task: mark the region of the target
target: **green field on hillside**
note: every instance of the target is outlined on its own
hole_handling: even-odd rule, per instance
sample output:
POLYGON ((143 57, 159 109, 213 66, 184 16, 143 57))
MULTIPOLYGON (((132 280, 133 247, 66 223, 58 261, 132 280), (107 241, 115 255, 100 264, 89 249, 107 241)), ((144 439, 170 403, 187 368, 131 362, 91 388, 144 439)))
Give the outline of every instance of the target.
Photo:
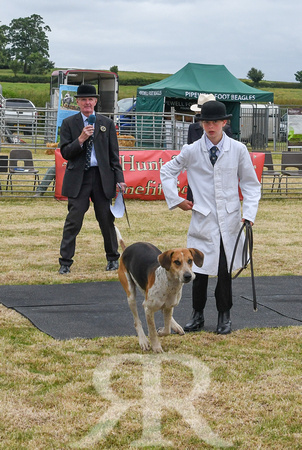
MULTIPOLYGON (((2 93, 4 97, 9 98, 13 97, 28 98, 38 107, 44 107, 49 100, 50 83, 17 83, 13 82, 13 75, 11 82, 1 82, 1 75, 6 77, 9 73, 9 70, 0 70, 0 83, 2 86, 2 93)), ((119 74, 119 99, 127 97, 135 97, 138 86, 146 85, 161 79, 167 78, 170 74, 140 72, 120 71, 119 74), (128 81, 132 79, 133 83, 137 79, 145 81, 144 83, 130 85, 128 81)), ((260 83, 260 89, 266 91, 274 92, 274 102, 278 105, 298 106, 302 105, 302 88, 294 88, 276 87, 272 88, 264 87, 263 88, 260 83)), ((290 87, 294 83, 288 83, 290 87)))

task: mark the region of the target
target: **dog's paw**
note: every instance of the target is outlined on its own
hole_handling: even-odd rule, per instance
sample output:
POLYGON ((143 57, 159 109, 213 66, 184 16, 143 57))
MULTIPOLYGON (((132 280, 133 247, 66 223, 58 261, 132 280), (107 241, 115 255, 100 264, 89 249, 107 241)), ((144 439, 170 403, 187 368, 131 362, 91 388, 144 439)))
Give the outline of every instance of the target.
POLYGON ((184 335, 185 333, 183 329, 179 324, 177 327, 173 328, 173 331, 178 334, 180 335, 184 335))
POLYGON ((176 322, 174 318, 172 318, 171 325, 172 330, 176 333, 180 335, 184 335, 185 333, 182 327, 176 322))
POLYGON ((144 338, 140 338, 139 340, 139 344, 141 348, 143 351, 147 351, 150 350, 150 344, 147 338, 146 337, 144 338))
POLYGON ((164 353, 164 352, 160 344, 158 345, 154 345, 153 344, 152 349, 154 353, 164 353))
POLYGON ((158 329, 157 328, 157 332, 158 336, 162 337, 163 336, 167 336, 169 333, 165 331, 165 328, 163 327, 158 329))

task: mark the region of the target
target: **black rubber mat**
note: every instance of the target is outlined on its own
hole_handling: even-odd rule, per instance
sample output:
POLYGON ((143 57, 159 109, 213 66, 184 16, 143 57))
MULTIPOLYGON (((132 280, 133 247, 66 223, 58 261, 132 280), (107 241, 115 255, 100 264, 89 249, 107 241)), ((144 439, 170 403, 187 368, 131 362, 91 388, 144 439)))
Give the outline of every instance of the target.
MULTIPOLYGON (((77 284, 0 286, 0 302, 8 308, 12 308, 27 318, 40 330, 56 339, 89 338, 105 336, 123 336, 136 334, 133 323, 133 319, 126 299, 126 295, 119 282, 93 282, 77 284)), ((233 307, 231 313, 232 329, 274 327, 302 325, 302 276, 290 276, 288 277, 255 277, 258 306, 258 312, 253 311, 251 278, 247 277, 237 278, 233 283, 233 307)), ((209 296, 205 310, 205 330, 214 332, 217 324, 217 313, 214 295, 216 278, 209 278, 209 296)), ((191 300, 191 294, 192 284, 184 286, 182 299, 179 305, 174 309, 174 317, 183 327, 189 319, 192 311, 191 300)), ((143 296, 139 292, 137 299, 139 312, 145 331, 147 332, 142 304, 143 296)), ((157 328, 163 324, 161 312, 155 314, 157 328)))

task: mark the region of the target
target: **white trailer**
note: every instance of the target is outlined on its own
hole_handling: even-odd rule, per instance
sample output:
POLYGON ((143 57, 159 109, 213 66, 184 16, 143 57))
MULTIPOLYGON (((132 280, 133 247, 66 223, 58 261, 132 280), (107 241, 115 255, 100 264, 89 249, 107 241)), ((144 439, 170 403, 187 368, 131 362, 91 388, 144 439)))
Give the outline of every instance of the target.
POLYGON ((74 69, 61 69, 53 72, 51 76, 50 87, 50 108, 54 109, 58 108, 60 85, 72 85, 91 84, 95 86, 96 90, 100 97, 95 111, 113 115, 117 113, 118 109, 117 100, 118 102, 118 75, 113 72, 102 70, 74 69))
POLYGON ((249 143, 254 147, 265 147, 269 140, 274 140, 274 134, 279 131, 280 117, 280 111, 279 107, 271 104, 252 104, 242 103, 240 107, 240 138, 242 142, 249 143))

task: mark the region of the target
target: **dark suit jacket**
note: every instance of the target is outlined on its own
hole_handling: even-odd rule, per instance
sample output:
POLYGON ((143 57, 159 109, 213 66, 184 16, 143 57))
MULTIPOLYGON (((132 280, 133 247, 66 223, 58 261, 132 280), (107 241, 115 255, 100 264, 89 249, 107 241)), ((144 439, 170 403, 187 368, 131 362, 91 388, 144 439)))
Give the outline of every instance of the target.
POLYGON ((187 144, 191 144, 202 137, 203 133, 203 129, 198 121, 189 125, 187 140, 187 144))
MULTIPOLYGON (((116 193, 116 183, 125 181, 119 159, 119 153, 118 142, 114 122, 110 119, 97 113, 94 132, 94 145, 98 166, 100 172, 102 185, 106 198, 111 199, 115 197, 116 193)), ((78 195, 82 184, 86 157, 86 145, 80 146, 78 139, 83 129, 84 125, 81 113, 78 113, 63 120, 60 131, 60 147, 62 156, 68 161, 63 181, 62 194, 67 197, 76 198, 78 195)))

